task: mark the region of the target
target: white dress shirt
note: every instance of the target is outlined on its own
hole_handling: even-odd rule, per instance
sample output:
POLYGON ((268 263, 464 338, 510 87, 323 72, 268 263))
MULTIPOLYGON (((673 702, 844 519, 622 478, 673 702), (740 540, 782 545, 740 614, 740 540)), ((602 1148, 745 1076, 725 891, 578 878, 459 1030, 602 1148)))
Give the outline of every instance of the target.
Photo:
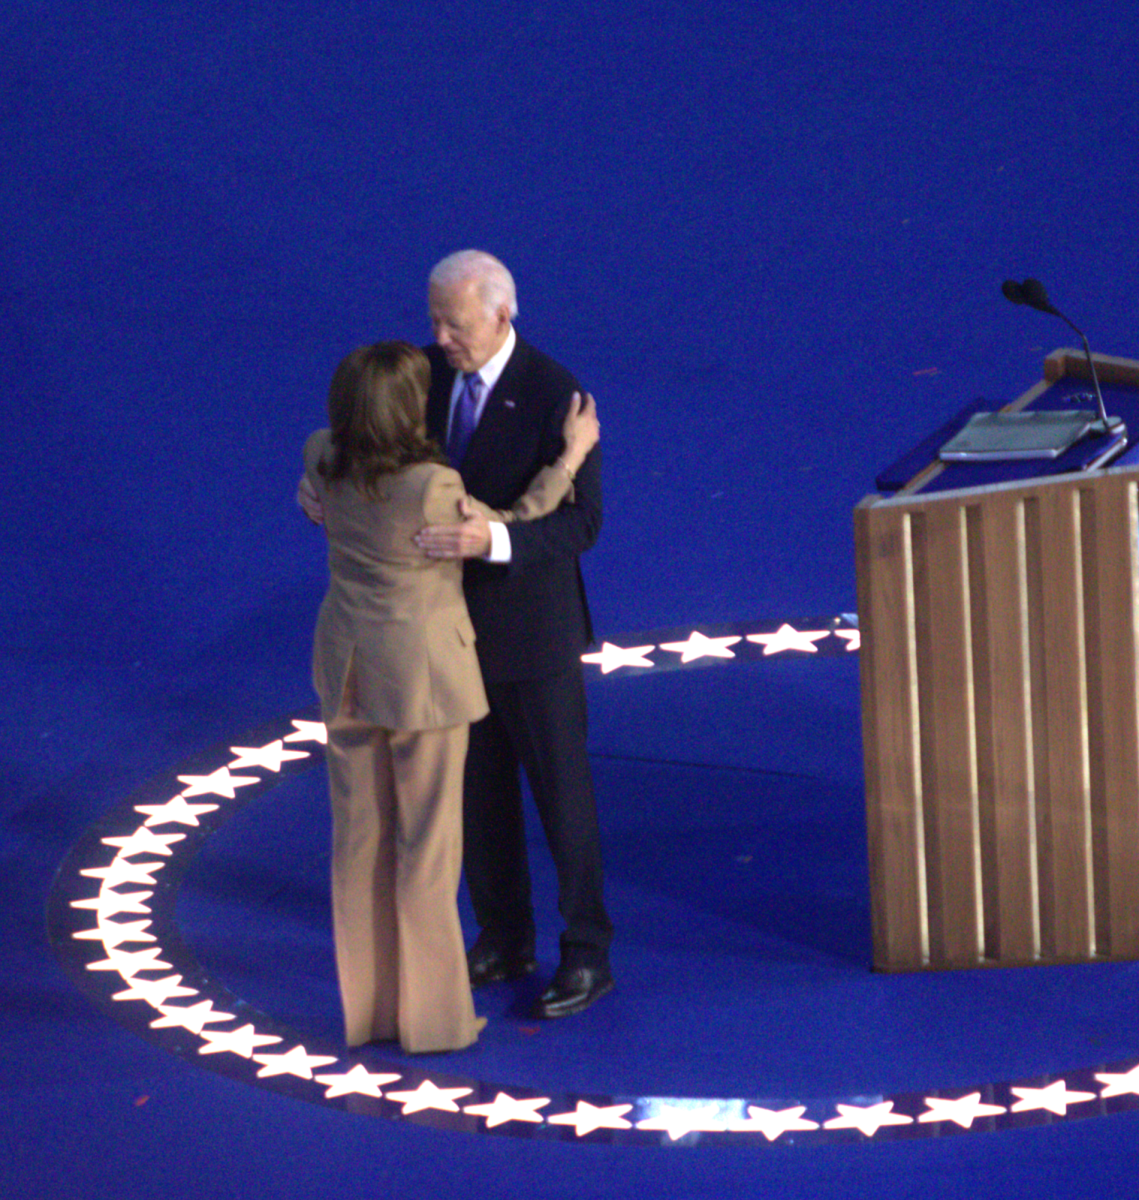
MULTIPOLYGON (((477 372, 484 386, 475 415, 476 427, 482 416, 488 397, 499 379, 515 347, 516 335, 512 324, 503 345, 477 372)), ((506 563, 511 561, 512 551, 508 528, 503 522, 489 521, 491 546, 484 559, 489 562, 506 563)), ((457 372, 452 388, 447 430, 449 435, 459 397, 463 390, 466 376, 461 372, 457 372)))

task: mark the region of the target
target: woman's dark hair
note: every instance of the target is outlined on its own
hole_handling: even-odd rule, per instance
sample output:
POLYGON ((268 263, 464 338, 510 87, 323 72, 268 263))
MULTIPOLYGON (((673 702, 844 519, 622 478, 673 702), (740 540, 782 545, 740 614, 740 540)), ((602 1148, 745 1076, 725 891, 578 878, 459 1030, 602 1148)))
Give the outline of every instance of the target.
POLYGON ((391 341, 358 348, 344 358, 336 370, 330 386, 328 412, 333 450, 332 463, 322 462, 317 469, 329 482, 347 478, 374 497, 380 477, 419 462, 447 462, 436 443, 425 432, 426 395, 430 384, 430 366, 423 352, 407 342, 391 341))

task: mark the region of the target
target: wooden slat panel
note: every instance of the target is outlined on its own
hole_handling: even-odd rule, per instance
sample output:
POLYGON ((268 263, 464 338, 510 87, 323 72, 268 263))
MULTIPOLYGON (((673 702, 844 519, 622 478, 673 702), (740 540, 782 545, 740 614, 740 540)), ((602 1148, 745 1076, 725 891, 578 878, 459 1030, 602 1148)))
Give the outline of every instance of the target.
POLYGON ((1081 575, 1083 587, 1086 722, 1088 739, 1090 851, 1091 863, 1093 943, 1098 953, 1105 953, 1110 943, 1110 892, 1106 870, 1105 800, 1109 767, 1105 759, 1105 736, 1103 699, 1100 683, 1103 677, 1102 605, 1098 585, 1096 560, 1097 548, 1102 540, 1100 501, 1106 501, 1110 510, 1110 500, 1106 494, 1098 495, 1091 487, 1078 487, 1077 494, 1080 533, 1081 575))
POLYGON ((867 783, 876 966, 889 971, 968 964, 975 935, 981 935, 986 962, 1077 961, 1103 956, 1139 958, 1139 468, 1129 467, 1071 477, 882 501, 870 497, 856 513, 867 783), (984 921, 970 921, 979 899, 984 921), (928 874, 930 916, 923 908, 928 874))
POLYGON ((1031 737, 1029 750, 1034 783, 1034 828, 1032 834, 1035 853, 1036 899, 1042 960, 1046 961, 1054 956, 1055 935, 1054 891, 1051 884, 1045 887, 1040 867, 1043 860, 1042 839, 1046 834, 1050 845, 1050 816, 1047 805, 1049 776, 1047 698, 1047 647, 1044 635, 1044 575, 1048 565, 1044 559, 1039 496, 1030 492, 1024 496, 1023 515, 1025 543, 1025 596, 1027 613, 1030 691, 1029 710, 1031 737))
POLYGON ((977 732, 978 791, 984 911, 984 956, 999 963, 1024 963, 1036 960, 1040 950, 1036 865, 1035 788, 1032 754, 1031 685, 1025 563, 1025 531, 1023 503, 1019 495, 999 494, 970 510, 969 533, 973 604, 975 700, 977 732))
POLYGON ((1138 643, 1136 484, 1111 476, 1101 476, 1085 492, 1083 528, 1087 586, 1085 603, 1088 642, 1089 737, 1097 947, 1100 953, 1118 957, 1139 956, 1139 702, 1137 698, 1136 648, 1138 643))
POLYGON ((963 966, 978 962, 981 950, 979 844, 973 716, 972 645, 965 510, 959 506, 941 504, 913 517, 915 615, 921 724, 921 759, 929 921, 930 963, 934 966, 963 966))
POLYGON ((928 942, 925 912, 924 852, 921 835, 922 792, 917 758, 918 712, 914 667, 912 578, 908 514, 896 508, 874 508, 872 497, 855 509, 855 520, 864 754, 867 784, 867 820, 875 968, 882 970, 920 969, 927 960, 928 942))
POLYGON ((1038 778, 1038 834, 1043 950, 1046 956, 1082 959, 1094 954, 1089 771, 1087 742, 1083 602, 1078 494, 1074 487, 1041 489, 1039 497, 1040 537, 1036 552, 1040 555, 1041 627, 1031 634, 1044 649, 1043 708, 1044 728, 1036 732, 1044 739, 1045 779, 1038 778))

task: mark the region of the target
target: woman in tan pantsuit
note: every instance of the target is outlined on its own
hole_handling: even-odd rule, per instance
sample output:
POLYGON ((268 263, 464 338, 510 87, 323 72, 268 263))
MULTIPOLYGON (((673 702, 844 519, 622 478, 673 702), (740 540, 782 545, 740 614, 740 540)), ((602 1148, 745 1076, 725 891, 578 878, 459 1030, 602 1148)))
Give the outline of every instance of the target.
MULTIPOLYGON (((404 1049, 417 1053, 458 1049, 473 1043, 484 1021, 474 1014, 456 900, 461 867, 462 781, 469 723, 488 712, 457 561, 426 558, 412 540, 424 526, 457 521, 465 493, 460 479, 425 433, 424 412, 431 371, 421 350, 392 341, 354 351, 339 365, 329 392, 330 428, 313 433, 304 447, 305 474, 321 501, 329 547, 330 585, 317 618, 312 672, 328 731, 327 753, 333 821, 332 891, 336 957, 348 1046, 397 1037, 404 1049)), ((566 451, 556 464, 542 471, 511 513, 484 511, 498 520, 529 519, 555 509, 571 490, 572 477, 597 438, 596 419, 588 397, 565 420, 566 451)))

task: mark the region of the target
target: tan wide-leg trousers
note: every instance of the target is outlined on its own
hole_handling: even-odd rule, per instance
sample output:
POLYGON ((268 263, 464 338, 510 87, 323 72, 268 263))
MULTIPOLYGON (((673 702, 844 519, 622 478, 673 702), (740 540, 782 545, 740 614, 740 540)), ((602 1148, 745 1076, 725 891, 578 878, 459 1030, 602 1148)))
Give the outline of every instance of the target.
POLYGON ((327 758, 333 819, 332 892, 336 958, 348 1046, 397 1037, 407 1052, 458 1050, 474 1042, 483 1023, 475 1017, 456 900, 462 861, 462 782, 468 735, 467 724, 434 731, 406 732, 384 730, 347 714, 346 705, 328 725, 327 758))

